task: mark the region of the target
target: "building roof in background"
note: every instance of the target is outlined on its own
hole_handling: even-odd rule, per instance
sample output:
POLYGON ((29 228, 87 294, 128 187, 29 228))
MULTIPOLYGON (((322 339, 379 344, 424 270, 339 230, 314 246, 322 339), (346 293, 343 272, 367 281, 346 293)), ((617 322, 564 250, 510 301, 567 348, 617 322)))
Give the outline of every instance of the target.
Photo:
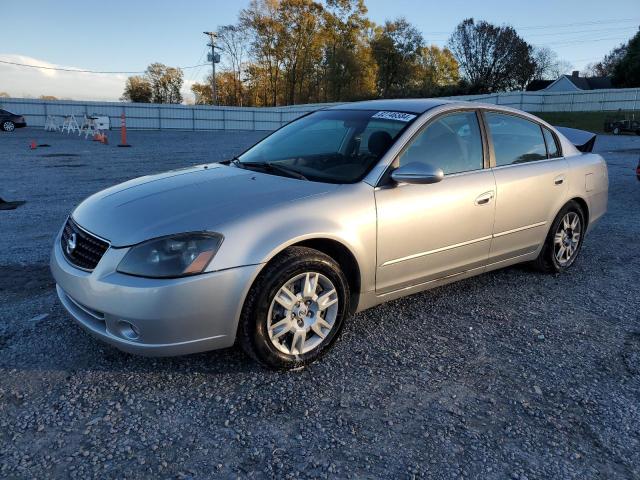
POLYGON ((614 88, 610 77, 580 77, 578 71, 573 71, 571 75, 564 75, 559 78, 546 87, 545 88, 550 87, 562 79, 565 78, 575 86, 578 90, 586 90, 609 89, 614 88))
POLYGON ((542 90, 549 86, 550 85, 556 81, 554 80, 549 80, 535 79, 537 80, 532 80, 526 87, 526 91, 537 91, 542 90))
MULTIPOLYGON (((588 85, 590 90, 599 89, 608 89, 613 88, 612 82, 610 77, 580 77, 586 81, 588 85)), ((571 78, 569 79, 574 81, 571 78)))

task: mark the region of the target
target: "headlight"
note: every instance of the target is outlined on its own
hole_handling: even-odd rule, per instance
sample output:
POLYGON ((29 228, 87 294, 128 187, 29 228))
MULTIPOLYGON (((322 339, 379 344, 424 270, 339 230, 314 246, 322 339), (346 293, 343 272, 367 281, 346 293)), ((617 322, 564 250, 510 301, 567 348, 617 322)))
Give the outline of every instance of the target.
POLYGON ((117 267, 117 271, 122 273, 139 276, 155 278, 164 278, 188 276, 202 273, 214 256, 222 243, 223 238, 220 234, 202 233, 186 233, 152 240, 142 243, 131 248, 117 267))

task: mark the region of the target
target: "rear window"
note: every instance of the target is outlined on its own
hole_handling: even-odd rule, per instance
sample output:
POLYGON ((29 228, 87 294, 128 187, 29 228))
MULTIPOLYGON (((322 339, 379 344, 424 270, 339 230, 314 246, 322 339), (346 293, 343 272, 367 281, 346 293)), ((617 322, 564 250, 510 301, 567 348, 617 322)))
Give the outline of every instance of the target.
POLYGON ((502 166, 529 162, 548 158, 541 127, 535 123, 516 116, 492 112, 488 112, 486 116, 494 147, 496 166, 502 166))

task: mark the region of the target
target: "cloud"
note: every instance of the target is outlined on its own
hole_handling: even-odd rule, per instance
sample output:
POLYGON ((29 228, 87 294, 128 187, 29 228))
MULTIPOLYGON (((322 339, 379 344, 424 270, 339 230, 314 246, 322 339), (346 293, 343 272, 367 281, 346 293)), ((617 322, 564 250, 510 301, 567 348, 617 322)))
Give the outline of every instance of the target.
MULTIPOLYGON (((50 70, 25 67, 0 63, 0 91, 6 92, 12 97, 38 97, 42 95, 51 95, 63 99, 107 101, 118 101, 123 92, 128 74, 99 74, 50 70)), ((6 54, 0 53, 0 59, 6 61, 40 66, 71 69, 79 69, 81 68, 55 64, 37 58, 16 54, 6 54)), ((182 90, 185 100, 193 96, 189 88, 190 84, 185 83, 182 90)))

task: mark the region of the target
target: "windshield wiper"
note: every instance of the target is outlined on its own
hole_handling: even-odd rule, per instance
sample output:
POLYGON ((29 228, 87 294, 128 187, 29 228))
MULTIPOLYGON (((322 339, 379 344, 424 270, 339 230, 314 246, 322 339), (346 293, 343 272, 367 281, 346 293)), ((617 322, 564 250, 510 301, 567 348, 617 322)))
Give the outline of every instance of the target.
POLYGON ((277 172, 289 177, 298 179, 303 180, 308 180, 308 178, 298 171, 282 165, 273 163, 265 162, 241 162, 239 159, 235 158, 230 161, 235 167, 249 169, 256 168, 261 169, 267 171, 277 172))

